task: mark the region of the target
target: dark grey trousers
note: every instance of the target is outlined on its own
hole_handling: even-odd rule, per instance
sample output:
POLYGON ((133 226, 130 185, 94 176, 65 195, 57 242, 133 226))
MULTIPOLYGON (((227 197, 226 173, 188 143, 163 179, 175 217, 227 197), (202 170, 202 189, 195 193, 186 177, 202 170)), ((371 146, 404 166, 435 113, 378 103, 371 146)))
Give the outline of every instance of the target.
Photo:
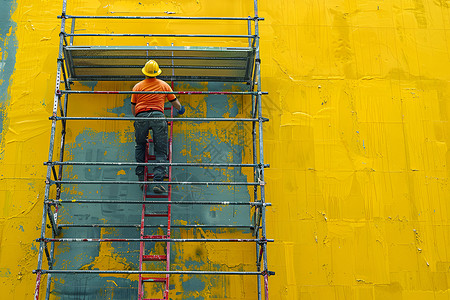
MULTIPOLYGON (((152 111, 150 112, 141 112, 136 115, 136 117, 146 117, 161 118, 161 120, 140 120, 134 122, 135 132, 135 152, 136 162, 145 162, 145 156, 146 142, 148 138, 149 130, 152 130, 152 137, 154 145, 154 151, 156 158, 156 162, 167 162, 168 136, 168 127, 167 122, 163 113, 159 111, 152 111)), ((163 181, 166 170, 166 166, 157 166, 153 168, 154 177, 154 181, 163 181)), ((144 166, 137 166, 135 171, 140 182, 144 180, 144 166)))

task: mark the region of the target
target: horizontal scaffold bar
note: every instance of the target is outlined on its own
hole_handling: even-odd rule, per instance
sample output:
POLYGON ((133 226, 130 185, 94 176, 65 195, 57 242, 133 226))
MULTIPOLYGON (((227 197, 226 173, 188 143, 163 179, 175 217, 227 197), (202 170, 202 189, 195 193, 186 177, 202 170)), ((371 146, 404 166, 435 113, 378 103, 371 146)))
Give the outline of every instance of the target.
MULTIPOLYGON (((205 60, 236 61, 243 61, 245 62, 249 59, 246 57, 219 57, 185 56, 164 56, 160 55, 158 56, 151 56, 152 59, 156 60, 160 59, 187 60, 193 61, 198 60, 205 60)), ((109 60, 114 59, 128 59, 126 60, 135 59, 149 59, 149 56, 131 55, 119 55, 103 56, 99 55, 95 56, 86 56, 72 55, 71 58, 74 59, 105 59, 109 60)), ((172 68, 171 64, 168 68, 172 68)))
MULTIPOLYGON (((262 21, 266 19, 259 17, 192 17, 170 16, 94 16, 72 15, 64 15, 63 17, 67 19, 73 18, 74 19, 149 19, 149 20, 153 19, 160 20, 158 19, 181 20, 220 20, 241 21, 246 21, 250 20, 253 21, 255 20, 262 21)), ((62 16, 58 16, 58 18, 62 18, 62 16)))
MULTIPOLYGON (((105 228, 141 228, 141 224, 58 224, 59 229, 60 228, 84 227, 105 228)), ((189 225, 171 225, 171 228, 181 229, 186 228, 253 228, 253 225, 199 225, 191 224, 193 225, 187 224, 189 225)), ((145 228, 162 228, 167 227, 167 225, 144 225, 145 228)))
POLYGON ((96 37, 94 36, 103 37, 182 37, 215 38, 246 38, 244 39, 252 38, 254 39, 258 36, 254 35, 224 35, 202 34, 127 34, 105 33, 87 33, 81 34, 63 33, 64 36, 71 37, 71 36, 76 37, 96 37))
POLYGON ((183 95, 190 94, 196 95, 200 94, 209 95, 268 95, 268 92, 258 91, 173 91, 169 93, 162 91, 92 91, 70 90, 57 90, 57 94, 61 93, 62 94, 173 94, 177 95, 179 94, 183 95))
POLYGON ((153 200, 151 201, 140 201, 108 200, 49 200, 45 202, 48 204, 98 204, 105 204, 109 203, 116 204, 159 204, 188 205, 229 205, 248 206, 246 205, 255 206, 271 206, 271 203, 253 202, 243 202, 221 201, 166 201, 168 200, 162 201, 153 200))
POLYGON ((204 275, 264 275, 266 272, 256 272, 234 271, 162 271, 144 270, 140 271, 126 270, 48 270, 43 269, 39 270, 33 270, 33 273, 50 274, 112 274, 181 274, 204 275))
MULTIPOLYGON (((44 162, 44 165, 69 165, 104 166, 168 166, 179 167, 183 166, 190 167, 228 167, 232 168, 237 167, 262 167, 263 165, 259 164, 249 164, 227 163, 173 163, 151 162, 146 163, 130 162, 77 162, 67 161, 63 162, 59 161, 54 161, 52 162, 44 162)), ((270 167, 269 163, 263 166, 266 168, 270 167)))
MULTIPOLYGON (((163 75, 159 77, 161 80, 178 82, 181 81, 190 81, 227 82, 237 82, 248 83, 249 79, 244 77, 228 76, 219 76, 215 77, 203 76, 165 76, 163 75)), ((68 78, 68 81, 123 81, 140 81, 144 78, 140 75, 76 75, 76 76, 68 78)))
POLYGON ((112 239, 104 238, 62 238, 39 238, 35 240, 39 242, 43 241, 48 243, 51 242, 175 242, 201 242, 199 243, 208 242, 221 242, 219 243, 228 242, 254 242, 262 244, 269 242, 275 242, 271 239, 182 239, 160 238, 147 238, 143 239, 139 238, 118 239, 110 238, 112 239))
MULTIPOLYGON (((231 70, 246 70, 246 66, 198 66, 178 65, 159 65, 160 68, 184 69, 210 69, 231 70)), ((131 69, 135 69, 142 68, 142 65, 73 65, 75 66, 71 66, 75 69, 84 69, 82 68, 97 69, 118 68, 131 69)))
MULTIPOLYGON (((187 118, 179 117, 177 118, 166 118, 165 121, 190 122, 258 122, 260 118, 187 118)), ((159 120, 162 118, 154 118, 156 117, 151 118, 129 117, 61 117, 55 116, 57 117, 49 117, 50 120, 72 120, 77 121, 82 120, 86 121, 99 120, 126 121, 149 120, 159 120)), ((261 118, 263 122, 267 121, 269 119, 261 118)))
POLYGON ((137 184, 160 185, 164 184, 177 185, 203 185, 210 186, 208 185, 215 186, 255 186, 259 185, 263 186, 265 182, 178 182, 170 181, 172 182, 162 181, 93 181, 71 180, 58 180, 54 181, 49 179, 49 184, 137 184))

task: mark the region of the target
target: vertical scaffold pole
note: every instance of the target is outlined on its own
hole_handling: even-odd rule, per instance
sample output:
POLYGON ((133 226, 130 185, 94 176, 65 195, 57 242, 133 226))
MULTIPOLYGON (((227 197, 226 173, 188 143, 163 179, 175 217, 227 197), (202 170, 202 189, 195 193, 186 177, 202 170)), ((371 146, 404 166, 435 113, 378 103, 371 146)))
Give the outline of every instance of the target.
MULTIPOLYGON (((255 45, 256 51, 255 55, 256 81, 258 94, 256 96, 258 119, 259 117, 259 154, 260 172, 259 176, 260 188, 261 202, 264 204, 261 207, 261 237, 264 241, 266 238, 266 227, 265 194, 264 164, 263 134, 262 104, 261 101, 261 72, 260 67, 261 61, 260 57, 259 28, 258 0, 254 0, 255 30, 255 45)), ((264 242, 260 244, 264 271, 264 278, 265 300, 269 300, 268 287, 268 280, 267 249, 267 243, 264 242)))
MULTIPOLYGON (((259 169, 256 165, 258 164, 257 159, 257 145, 256 124, 255 120, 252 124, 252 136, 253 162, 256 166, 253 168, 254 174, 254 182, 257 182, 258 178, 259 169)), ((253 218, 254 226, 253 232, 257 240, 259 238, 258 219, 259 210, 258 206, 255 206, 253 218)), ((256 118, 256 98, 253 94, 251 97, 251 114, 252 118, 256 118)), ((260 272, 260 267, 259 256, 260 248, 259 244, 256 244, 256 263, 257 271, 260 272)), ((261 280, 260 275, 256 277, 257 282, 257 286, 258 300, 261 300, 261 280)), ((254 185, 253 192, 253 201, 258 202, 258 187, 254 185)), ((256 73, 254 69, 254 74, 252 78, 251 76, 252 81, 250 84, 250 91, 254 91, 255 82, 256 78, 256 73)), ((252 21, 249 19, 251 18, 249 15, 248 26, 248 35, 252 35, 252 21)), ((253 39, 249 38, 248 43, 250 48, 252 46, 252 40, 253 39)))
MULTIPOLYGON (((58 105, 61 95, 59 92, 61 79, 63 45, 64 40, 65 18, 67 0, 63 0, 61 24, 60 41, 58 58, 57 63, 56 81, 52 115, 54 118, 52 121, 49 150, 48 161, 52 161, 53 157, 56 127, 56 120, 58 105)), ((52 171, 52 166, 50 163, 47 167, 46 182, 44 198, 43 212, 41 226, 41 239, 39 249, 36 279, 36 283, 34 297, 35 300, 39 300, 39 295, 42 272, 42 268, 44 252, 46 246, 44 240, 47 221, 46 216, 47 213, 51 214, 51 208, 47 203, 50 193, 50 183, 52 171)), ((48 280, 51 280, 49 273, 48 276, 48 280)))
MULTIPOLYGON (((257 143, 256 126, 256 122, 252 122, 252 130, 253 152, 253 163, 258 165, 257 150, 258 150, 257 143)), ((254 213, 253 217, 254 231, 255 239, 259 239, 259 218, 258 218, 260 207, 258 206, 254 206, 254 213)), ((257 242, 256 247, 256 261, 257 271, 260 272, 261 268, 259 256, 260 250, 260 246, 257 242)), ((261 300, 261 278, 259 275, 255 278, 257 279, 257 284, 258 300, 261 300)), ((257 182, 259 177, 259 167, 255 165, 254 169, 254 182, 257 182)), ((253 103, 256 103, 256 97, 252 95, 251 99, 252 99, 252 117, 256 113, 255 108, 256 107, 253 103)), ((258 187, 254 186, 253 191, 254 195, 253 196, 254 200, 252 201, 258 202, 258 187)))

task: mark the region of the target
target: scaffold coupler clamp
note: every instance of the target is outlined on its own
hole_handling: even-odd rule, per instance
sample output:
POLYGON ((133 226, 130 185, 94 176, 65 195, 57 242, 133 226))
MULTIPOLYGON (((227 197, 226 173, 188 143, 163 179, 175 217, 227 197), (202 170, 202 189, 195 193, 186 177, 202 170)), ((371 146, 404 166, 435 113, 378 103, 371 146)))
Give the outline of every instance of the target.
POLYGON ((265 275, 270 276, 275 275, 275 272, 274 271, 270 271, 266 269, 266 271, 265 269, 262 273, 262 275, 267 276, 265 275))
POLYGON ((259 241, 258 240, 258 244, 263 245, 263 244, 267 244, 268 243, 268 239, 267 241, 266 237, 261 237, 259 241))

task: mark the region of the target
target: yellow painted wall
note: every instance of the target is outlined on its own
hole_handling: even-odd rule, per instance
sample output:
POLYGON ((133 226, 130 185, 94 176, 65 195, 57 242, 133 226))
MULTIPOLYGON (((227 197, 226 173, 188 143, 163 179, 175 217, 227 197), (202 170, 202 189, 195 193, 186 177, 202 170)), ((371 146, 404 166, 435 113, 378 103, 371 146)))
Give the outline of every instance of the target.
MULTIPOLYGON (((274 205, 268 209, 268 237, 276 240, 269 248, 269 268, 277 273, 269 281, 271 299, 434 299, 439 300, 450 299, 450 235, 449 150, 450 135, 448 119, 450 113, 449 54, 450 2, 441 0, 362 0, 294 1, 260 1, 260 15, 266 19, 261 25, 262 89, 270 93, 264 100, 264 115, 271 119, 265 126, 265 159, 271 166, 267 173, 267 200, 274 205)), ((9 100, 4 111, 0 175, 0 281, 1 299, 30 299, 34 289, 35 276, 31 272, 37 264, 37 244, 32 241, 39 236, 46 168, 41 165, 47 158, 56 61, 61 4, 55 1, 18 0, 11 18, 17 25, 14 33, 17 39, 15 66, 8 88, 9 100)), ((223 1, 190 0, 166 1, 85 1, 69 1, 69 14, 103 14, 110 13, 151 15, 171 11, 183 16, 252 16, 252 2, 243 0, 223 1)), ((203 33, 230 33, 243 27, 164 24, 154 25, 161 32, 199 31, 203 33)), ((102 111, 106 115, 106 108, 113 108, 117 103, 103 103, 74 108, 74 113, 102 111)), ((118 26, 106 25, 108 30, 147 32, 138 21, 118 26)), ((255 299, 235 286, 236 282, 228 286, 232 299, 255 299)), ((130 39, 130 43, 170 44, 171 40, 130 39)), ((77 125, 67 137, 71 144, 84 125, 77 125)), ((236 45, 233 41, 226 43, 203 41, 209 46, 236 45)), ((104 38, 98 44, 114 44, 118 41, 104 38)), ((128 85, 105 84, 104 87, 123 88, 128 85)), ((104 124, 99 126, 109 131, 128 129, 107 128, 104 124)), ((230 265, 238 258, 237 254, 229 258, 230 265)), ((89 28, 104 30, 105 26, 97 25, 89 28)))

